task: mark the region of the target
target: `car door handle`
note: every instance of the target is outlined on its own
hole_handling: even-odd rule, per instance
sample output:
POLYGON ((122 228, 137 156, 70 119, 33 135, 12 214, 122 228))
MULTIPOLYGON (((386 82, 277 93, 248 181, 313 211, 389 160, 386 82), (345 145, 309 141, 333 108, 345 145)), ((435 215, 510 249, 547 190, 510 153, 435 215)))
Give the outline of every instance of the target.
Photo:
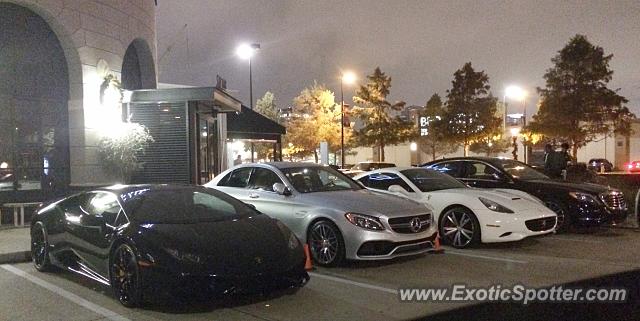
POLYGON ((249 193, 249 198, 255 199, 259 198, 259 195, 254 193, 250 194, 249 193))

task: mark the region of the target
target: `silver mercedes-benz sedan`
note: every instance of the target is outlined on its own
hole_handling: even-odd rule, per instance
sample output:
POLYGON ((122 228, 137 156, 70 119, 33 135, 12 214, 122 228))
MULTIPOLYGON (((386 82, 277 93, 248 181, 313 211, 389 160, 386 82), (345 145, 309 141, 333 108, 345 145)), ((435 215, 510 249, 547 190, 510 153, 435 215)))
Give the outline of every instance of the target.
POLYGON ((245 164, 234 167, 220 174, 204 186, 219 190, 256 207, 260 211, 279 220, 292 230, 301 241, 309 244, 311 256, 318 265, 333 266, 340 264, 344 259, 363 260, 389 259, 395 257, 419 254, 432 250, 437 228, 433 222, 433 212, 423 204, 391 195, 383 195, 370 192, 348 177, 330 167, 311 163, 275 162, 273 163, 245 164))

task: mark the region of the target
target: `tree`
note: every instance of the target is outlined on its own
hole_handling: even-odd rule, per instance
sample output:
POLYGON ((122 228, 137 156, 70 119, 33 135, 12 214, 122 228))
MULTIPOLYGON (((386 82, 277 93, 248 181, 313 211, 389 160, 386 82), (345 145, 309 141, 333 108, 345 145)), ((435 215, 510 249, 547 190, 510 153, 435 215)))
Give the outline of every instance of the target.
POLYGON ((352 114, 363 122, 363 126, 359 129, 354 131, 354 139, 359 146, 373 146, 379 150, 379 161, 385 161, 384 147, 387 145, 398 144, 416 136, 416 131, 413 123, 390 115, 394 111, 401 111, 404 107, 406 103, 401 101, 392 104, 386 99, 390 92, 392 78, 383 73, 378 66, 371 75, 367 76, 368 83, 362 86, 358 89, 354 98, 354 102, 359 105, 352 108, 352 114))
MULTIPOLYGON (((279 123, 279 117, 278 110, 275 99, 274 94, 268 91, 267 91, 262 98, 258 99, 255 106, 254 110, 259 113, 273 121, 279 123)), ((274 148, 272 143, 261 143, 255 144, 254 142, 254 151, 257 153, 258 159, 273 159, 274 148)), ((245 150, 249 150, 250 146, 245 148, 245 150)))
POLYGON ((628 100, 607 87, 613 73, 609 66, 613 54, 606 55, 601 47, 592 45, 584 35, 575 35, 551 60, 554 66, 547 70, 544 76, 546 83, 544 88, 536 88, 541 97, 540 107, 527 129, 533 132, 542 134, 548 138, 565 140, 571 143, 573 159, 577 157, 577 150, 601 135, 608 135, 612 132, 625 135, 630 133, 630 120, 636 117, 624 105, 628 100))
MULTIPOLYGON (((340 111, 340 105, 335 103, 335 95, 323 85, 316 84, 303 90, 293 101, 292 119, 288 123, 285 139, 285 144, 292 143, 297 152, 296 155, 301 156, 314 155, 316 162, 318 161, 317 149, 322 141, 327 141, 330 152, 337 152, 340 148, 341 140, 340 111)), ((351 128, 345 128, 345 144, 351 139, 351 128)))
POLYGON ((258 99, 256 103, 255 111, 272 120, 279 123, 278 116, 278 109, 275 101, 274 94, 268 91, 267 91, 262 98, 258 99))
POLYGON ((454 73, 454 78, 451 89, 447 91, 446 112, 442 120, 447 124, 446 133, 453 142, 463 145, 464 151, 464 155, 467 156, 469 147, 473 142, 482 140, 487 137, 492 137, 498 128, 500 128, 502 123, 502 117, 497 117, 497 99, 490 94, 489 78, 484 71, 475 72, 470 61, 460 69, 454 73))
POLYGON ((417 142, 420 150, 425 152, 431 155, 432 160, 434 160, 441 155, 456 152, 459 147, 447 140, 446 130, 443 126, 447 125, 441 120, 445 113, 445 109, 440 96, 437 93, 432 95, 426 104, 424 110, 418 115, 427 122, 426 126, 421 126, 424 124, 420 124, 421 129, 425 128, 426 132, 422 132, 417 142))
POLYGON ((469 146, 469 150, 475 153, 479 154, 483 153, 489 156, 495 156, 498 154, 506 152, 512 145, 512 142, 508 139, 500 137, 488 137, 476 141, 469 146))
POLYGON ((153 138, 149 133, 148 129, 143 125, 136 123, 123 122, 118 124, 118 128, 112 128, 112 133, 118 133, 118 135, 109 135, 102 138, 98 146, 98 151, 103 161, 103 165, 108 172, 117 174, 122 183, 128 183, 133 173, 137 170, 142 169, 143 163, 139 160, 139 156, 144 154, 150 143, 154 142, 153 138))

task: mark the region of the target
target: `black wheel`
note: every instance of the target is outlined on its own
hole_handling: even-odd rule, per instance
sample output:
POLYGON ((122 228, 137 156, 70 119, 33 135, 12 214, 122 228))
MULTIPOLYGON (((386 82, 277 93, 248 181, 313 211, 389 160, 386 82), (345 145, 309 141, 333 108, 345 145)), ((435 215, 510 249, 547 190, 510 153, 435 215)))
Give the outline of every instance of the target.
POLYGON ((315 223, 310 227, 308 235, 308 242, 312 258, 318 265, 325 266, 337 266, 343 262, 345 254, 345 250, 344 241, 340 232, 336 226, 331 222, 322 220, 315 223))
POLYGON ((563 204, 555 200, 545 200, 544 202, 547 207, 557 214, 557 224, 556 231, 560 231, 563 232, 568 230, 571 224, 567 209, 563 204))
POLYGON ((50 262, 49 254, 49 250, 48 235, 45 227, 42 222, 36 222, 31 229, 31 252, 32 260, 36 269, 41 272, 48 271, 52 271, 52 266, 50 262))
POLYGON ((121 244, 112 253, 110 269, 111 283, 114 293, 120 303, 127 307, 135 307, 140 305, 142 300, 140 274, 136 254, 132 247, 126 244, 121 244))
POLYGON ((480 242, 480 225, 474 213, 467 209, 462 207, 454 207, 444 212, 441 216, 439 224, 440 236, 445 243, 457 248, 466 248, 474 245, 480 242))

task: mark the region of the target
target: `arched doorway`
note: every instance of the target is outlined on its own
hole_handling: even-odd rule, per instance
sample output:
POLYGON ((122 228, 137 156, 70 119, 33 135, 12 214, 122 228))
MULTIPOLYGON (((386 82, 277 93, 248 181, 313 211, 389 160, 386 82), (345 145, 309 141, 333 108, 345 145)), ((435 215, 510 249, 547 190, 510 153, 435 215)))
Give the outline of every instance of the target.
POLYGON ((0 102, 0 204, 4 200, 43 200, 66 191, 69 184, 69 133, 68 126, 69 76, 65 54, 56 35, 44 19, 29 9, 13 4, 0 2, 0 102))
POLYGON ((156 82, 156 78, 155 67, 152 53, 146 41, 138 38, 132 41, 132 42, 128 47, 123 58, 122 73, 122 85, 123 89, 131 90, 142 89, 155 89, 157 85, 156 82))

